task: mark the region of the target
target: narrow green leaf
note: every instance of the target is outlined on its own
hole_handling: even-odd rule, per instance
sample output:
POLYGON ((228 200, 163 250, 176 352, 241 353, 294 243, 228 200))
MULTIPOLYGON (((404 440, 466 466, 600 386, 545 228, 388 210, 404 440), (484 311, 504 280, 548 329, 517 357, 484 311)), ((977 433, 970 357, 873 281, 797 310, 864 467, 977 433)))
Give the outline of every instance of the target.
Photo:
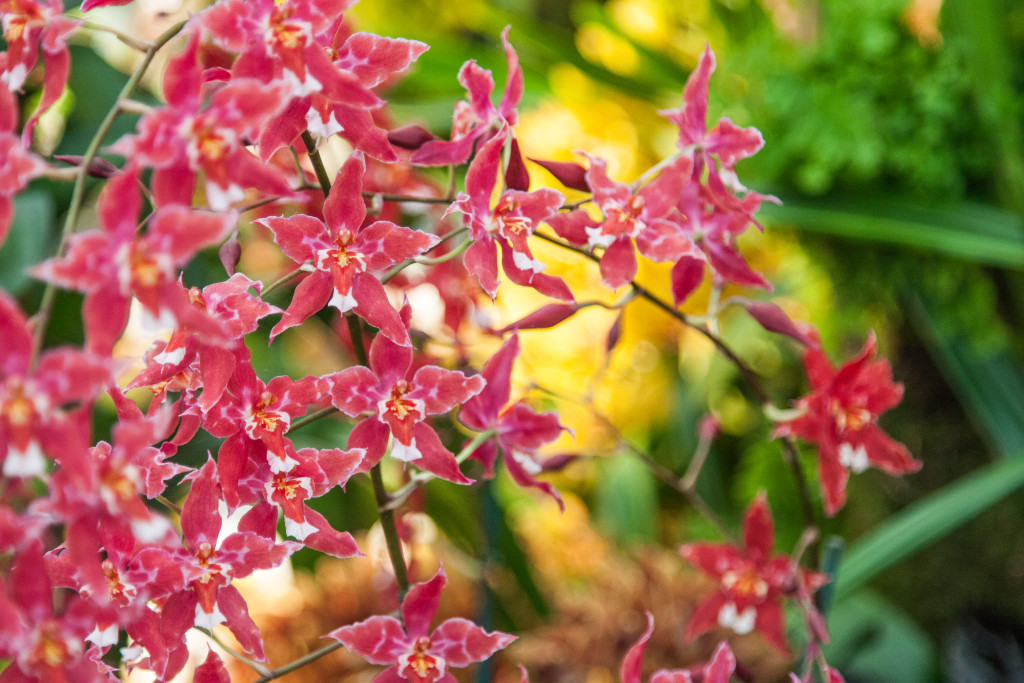
POLYGON ((903 683, 925 683, 932 680, 937 647, 920 626, 903 612, 880 596, 870 591, 862 590, 837 604, 828 622, 832 643, 824 648, 824 653, 828 662, 842 671, 847 680, 882 681, 899 681, 903 683))
POLYGON ((24 270, 44 260, 56 246, 52 239, 54 218, 54 209, 52 197, 41 189, 31 189, 14 197, 15 214, 6 239, 0 250, 0 288, 16 295, 32 280, 24 270))
POLYGON ((917 501, 875 528, 851 545, 840 568, 835 593, 837 600, 849 594, 880 573, 961 526, 1006 496, 1024 485, 1024 457, 1016 457, 982 467, 935 492, 917 501))
POLYGON ((603 461, 597 487, 595 509, 595 516, 600 525, 611 535, 622 542, 652 541, 657 539, 657 490, 653 476, 646 466, 636 458, 622 456, 603 461))
POLYGON ((1009 457, 1024 453, 1024 373, 1007 340, 1000 338, 1001 342, 992 348, 980 349, 967 336, 954 334, 943 329, 938 318, 939 311, 943 310, 943 302, 935 300, 923 291, 913 291, 909 313, 916 329, 951 386, 957 394, 964 409, 992 451, 1004 457, 1009 457))
POLYGON ((760 212, 763 218, 792 225, 802 230, 827 234, 848 239, 885 243, 944 254, 963 261, 1024 270, 1024 221, 1015 213, 965 203, 948 209, 918 207, 901 203, 844 199, 812 199, 784 196, 782 206, 765 204, 760 212))

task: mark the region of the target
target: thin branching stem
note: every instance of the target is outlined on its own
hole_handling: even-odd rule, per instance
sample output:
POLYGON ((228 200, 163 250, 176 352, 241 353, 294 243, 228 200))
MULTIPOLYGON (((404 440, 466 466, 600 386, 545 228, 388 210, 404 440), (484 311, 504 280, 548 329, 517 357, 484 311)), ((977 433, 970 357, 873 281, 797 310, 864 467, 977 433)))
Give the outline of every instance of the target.
MULTIPOLYGON (((85 193, 85 186, 89 168, 96 157, 105 138, 121 110, 119 104, 115 104, 107 113, 89 144, 81 160, 73 188, 72 194, 55 257, 60 258, 63 254, 81 212, 85 193)), ((187 25, 187 20, 178 23, 168 29, 147 48, 142 61, 126 82, 118 96, 116 102, 129 98, 150 66, 157 52, 176 36, 187 25)), ((56 294, 56 285, 47 282, 38 311, 34 319, 33 343, 30 366, 34 367, 38 360, 56 294)))
POLYGON ((145 53, 152 48, 152 44, 139 40, 134 37, 115 28, 103 25, 90 21, 83 21, 80 25, 84 29, 96 32, 108 33, 114 36, 124 44, 139 52, 145 53))
MULTIPOLYGON (((382 284, 386 284, 406 268, 418 262, 415 258, 410 258, 392 267, 381 279, 382 284)), ((424 253, 429 253, 437 248, 442 244, 468 232, 468 227, 463 227, 452 231, 443 236, 438 243, 429 249, 424 253)))
MULTIPOLYGON (((379 462, 371 468, 370 473, 376 501, 390 559, 395 575, 400 597, 404 597, 410 585, 393 511, 387 508, 389 496, 383 482, 380 464, 379 462)), ((303 131, 302 138, 325 198, 330 193, 331 183, 312 136, 308 131, 303 131)), ((362 324, 358 317, 349 312, 345 316, 351 339, 356 362, 364 367, 369 365, 368 355, 364 346, 362 324)))
MULTIPOLYGON (((698 323, 635 281, 631 281, 630 285, 637 294, 686 326, 697 331, 710 341, 738 370, 746 383, 754 393, 762 405, 774 405, 774 401, 765 387, 760 376, 748 365, 705 323, 698 323)), ((800 466, 797 447, 792 437, 779 437, 782 447, 784 460, 790 468, 796 481, 806 526, 817 528, 818 525, 807 480, 800 466)), ((535 236, 557 246, 574 252, 595 262, 599 262, 600 258, 586 250, 572 245, 542 233, 534 232, 535 236)), ((809 554, 811 565, 816 567, 818 563, 817 542, 813 541, 809 554)))
POLYGON ((264 297, 283 285, 289 282, 305 272, 309 272, 307 265, 312 263, 308 262, 301 265, 295 269, 284 275, 263 289, 262 296, 264 297))
MULTIPOLYGON (((414 491, 438 477, 434 474, 429 472, 422 472, 413 475, 407 484, 392 494, 386 508, 390 510, 396 509, 402 505, 414 491)), ((495 430, 488 430, 478 434, 462 448, 455 458, 456 462, 460 465, 471 456, 482 443, 496 434, 495 430)))
POLYGON ((422 197, 384 193, 378 193, 370 191, 361 192, 364 198, 375 199, 383 202, 433 204, 441 205, 450 204, 455 200, 450 197, 422 197))
POLYGON ((341 642, 336 641, 310 653, 284 666, 268 671, 253 683, 264 683, 279 678, 307 665, 339 649, 343 646, 341 642))
POLYGON ((290 426, 289 431, 295 430, 305 426, 308 424, 339 412, 337 408, 331 406, 311 413, 293 422, 290 426))
POLYGON ((268 668, 225 644, 222 639, 211 630, 203 629, 199 629, 209 637, 222 649, 234 658, 241 662, 255 671, 262 676, 268 676, 271 672, 268 668))
MULTIPOLYGON (((656 460, 645 451, 632 444, 621 432, 615 424, 590 401, 565 395, 535 383, 534 387, 554 397, 574 402, 587 408, 593 417, 599 421, 614 437, 619 447, 623 448, 639 459, 653 474, 681 495, 706 519, 711 522, 730 543, 737 544, 738 539, 730 527, 696 491, 693 483, 689 483, 656 460)), ((691 461, 691 467, 687 474, 695 481, 706 456, 698 458, 700 446, 697 453, 691 461), (699 461, 695 469, 692 464, 699 461)))

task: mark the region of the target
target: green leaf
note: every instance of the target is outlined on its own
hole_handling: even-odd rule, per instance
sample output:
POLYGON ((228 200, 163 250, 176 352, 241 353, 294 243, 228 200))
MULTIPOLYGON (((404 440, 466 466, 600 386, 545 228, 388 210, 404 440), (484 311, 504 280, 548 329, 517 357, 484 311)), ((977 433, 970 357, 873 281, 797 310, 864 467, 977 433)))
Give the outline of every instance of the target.
POLYGON ((25 273, 25 269, 42 261, 55 249, 55 244, 50 244, 55 212, 52 199, 48 193, 38 189, 31 189, 14 197, 15 214, 7 237, 0 250, 0 288, 16 295, 33 280, 25 273))
POLYGON ((908 683, 931 681, 937 648, 926 633, 905 614, 876 594, 868 591, 861 591, 837 605, 829 621, 829 627, 832 643, 824 648, 825 659, 850 680, 897 681, 908 683))
POLYGON ((760 215, 765 219, 790 224, 802 230, 827 234, 848 239, 892 244, 943 254, 961 260, 995 266, 1024 270, 1024 220, 1014 213, 975 204, 961 204, 948 208, 928 208, 897 202, 843 198, 811 199, 783 195, 783 206, 764 204, 760 215))
POLYGON ((940 319, 940 314, 950 309, 950 304, 920 290, 913 293, 909 310, 916 329, 980 433, 993 451, 1004 457, 1012 457, 1024 452, 1024 374, 1007 338, 996 336, 996 343, 985 349, 967 333, 947 329, 940 319))
POLYGON ((598 522, 610 535, 623 542, 652 541, 656 540, 658 504, 656 484, 650 470, 638 459, 623 455, 602 462, 596 494, 595 517, 598 522))
POLYGON ((1017 457, 980 468, 935 492, 915 502, 863 536, 850 546, 840 567, 836 585, 836 598, 840 600, 888 568, 963 525, 1010 493, 1024 486, 1024 457, 1017 457))

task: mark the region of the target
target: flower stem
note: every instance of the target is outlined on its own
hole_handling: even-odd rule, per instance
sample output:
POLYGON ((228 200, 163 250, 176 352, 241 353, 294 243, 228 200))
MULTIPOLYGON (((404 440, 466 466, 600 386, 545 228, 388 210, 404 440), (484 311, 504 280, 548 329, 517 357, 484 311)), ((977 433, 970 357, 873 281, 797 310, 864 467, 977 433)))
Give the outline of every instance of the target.
POLYGON ((222 639, 211 630, 203 629, 199 629, 209 637, 221 648, 230 655, 251 668, 263 677, 272 673, 264 666, 225 644, 222 639))
POLYGON ((363 198, 373 199, 377 199, 384 202, 405 203, 437 204, 441 205, 446 204, 451 204, 454 200, 449 197, 420 197, 396 194, 380 193, 369 191, 362 191, 363 198))
MULTIPOLYGON (((120 105, 116 104, 107 113, 89 144, 79 166, 56 254, 57 259, 62 256, 79 217, 84 199, 85 185, 89 168, 96 157, 105 137, 121 111, 120 105)), ((142 61, 126 82, 118 96, 116 102, 129 98, 136 88, 155 57, 156 53, 178 34, 188 22, 184 20, 171 27, 155 40, 146 50, 142 61)), ((45 332, 52 310, 57 287, 49 282, 45 287, 39 309, 34 319, 33 344, 30 365, 34 368, 42 348, 45 332)))
POLYGON ((293 661, 288 664, 267 672, 253 683, 264 683, 279 678, 335 651, 339 649, 343 646, 341 642, 334 642, 293 661))
MULTIPOLYGON (((399 592, 400 599, 404 597, 410 586, 407 572, 393 511, 387 507, 390 500, 383 481, 379 462, 371 468, 370 473, 379 514, 399 592)), ((309 131, 303 131, 302 137, 323 193, 326 198, 331 188, 331 183, 313 138, 309 131)), ((370 365, 363 339, 363 329, 359 318, 349 312, 345 316, 357 364, 364 366, 370 365)))
POLYGON ((339 412, 337 408, 331 406, 314 412, 299 419, 294 421, 290 426, 289 431, 291 431, 302 427, 310 423, 339 412))
MULTIPOLYGON (((775 405, 758 374, 749 366, 705 323, 697 322, 635 281, 631 281, 630 285, 637 294, 686 326, 697 331, 714 344, 718 351, 728 359, 738 370, 746 383, 757 397, 761 405, 775 405)), ((783 458, 791 470, 796 482, 806 527, 819 528, 812 501, 809 486, 799 463, 798 450, 791 437, 780 437, 783 451, 783 458)), ((585 250, 539 232, 534 232, 535 236, 557 246, 577 253, 595 262, 599 262, 600 258, 585 250)), ((813 568, 818 566, 817 541, 814 541, 809 549, 809 562, 813 568)))
POLYGON ((322 191, 326 198, 331 188, 331 181, 328 175, 317 147, 316 142, 308 131, 303 131, 301 136, 312 164, 322 191))
MULTIPOLYGON (((386 508, 390 510, 398 509, 416 489, 438 477, 434 474, 429 472, 422 472, 413 476, 407 484, 392 494, 386 508)), ((473 440, 466 444, 455 458, 456 462, 460 465, 468 459, 483 442, 495 435, 495 430, 491 429, 476 435, 473 440)))
POLYGON ((83 21, 81 27, 91 31, 108 33, 114 36, 123 43, 135 50, 145 53, 152 47, 151 44, 138 40, 132 36, 117 29, 89 21, 83 21))

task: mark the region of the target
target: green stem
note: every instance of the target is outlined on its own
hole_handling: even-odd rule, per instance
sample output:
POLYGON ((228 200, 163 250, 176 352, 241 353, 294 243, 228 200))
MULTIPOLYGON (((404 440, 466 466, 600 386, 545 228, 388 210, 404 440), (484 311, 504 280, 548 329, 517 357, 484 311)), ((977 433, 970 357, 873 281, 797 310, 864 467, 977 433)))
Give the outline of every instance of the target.
POLYGON ((331 406, 312 413, 297 420, 290 425, 289 430, 290 431, 303 427, 308 424, 323 418, 339 412, 337 408, 331 406))
POLYGON ((279 678, 335 651, 339 649, 343 646, 341 642, 334 642, 330 644, 312 652, 288 664, 263 674, 261 678, 257 679, 254 683, 264 683, 279 678))
POLYGON ((425 257, 419 257, 412 260, 419 265, 437 265, 451 260, 466 251, 473 241, 472 239, 466 239, 458 245, 451 251, 441 256, 433 258, 425 257))
POLYGON ((266 676, 271 673, 269 669, 225 644, 221 638, 212 631, 204 628, 200 630, 206 634, 221 648, 233 657, 251 668, 262 676, 266 676))
POLYGON ((316 143, 311 134, 307 131, 303 131, 302 138, 309 156, 323 193, 325 197, 329 194, 331 187, 331 181, 328 175, 319 152, 317 148, 316 143))
POLYGON ((400 540, 397 530, 393 510, 388 508, 390 498, 383 483, 380 462, 371 468, 370 472, 376 501, 389 555, 399 591, 400 601, 404 598, 410 587, 409 581, 400 540))
MULTIPOLYGON (((410 586, 407 572, 393 511, 387 508, 390 499, 383 482, 380 463, 376 463, 370 471, 375 497, 391 563, 394 571, 400 598, 404 598, 410 586)), ((312 136, 308 131, 303 131, 302 137, 325 198, 329 194, 331 186, 327 173, 312 136)), ((370 365, 363 340, 361 320, 350 312, 345 315, 353 346, 353 350, 357 364, 365 366, 370 365)))
MULTIPOLYGON (((396 509, 402 505, 414 491, 438 476, 429 472, 422 472, 413 476, 407 484, 391 495, 386 507, 389 511, 396 509)), ((456 455, 455 460, 460 465, 465 462, 482 443, 495 435, 496 431, 492 429, 480 433, 472 440, 456 455)))
POLYGON ((450 204, 455 200, 450 197, 421 197, 365 191, 362 194, 364 198, 372 199, 376 198, 383 202, 406 203, 439 204, 450 204))
MULTIPOLYGON (((390 497, 384 485, 379 461, 370 471, 376 503, 386 541, 389 557, 394 571, 400 599, 404 598, 410 586, 405 562, 394 516, 393 510, 389 508, 390 497)), ((362 326, 359 318, 348 312, 346 319, 352 340, 356 361, 359 365, 368 366, 369 362, 363 341, 362 326)))
POLYGON ((305 263, 294 270, 286 274, 263 289, 261 295, 264 297, 276 289, 297 277, 304 271, 305 263))
MULTIPOLYGON (((392 267, 381 279, 382 284, 386 284, 403 270, 411 265, 418 262, 415 258, 410 258, 392 267)), ((464 227, 452 231, 442 237, 439 242, 429 249, 426 253, 430 252, 437 248, 442 244, 468 231, 468 228, 464 227)))
MULTIPOLYGON (((105 138, 121 110, 119 104, 115 104, 108 112, 98 128, 81 160, 55 258, 61 258, 81 212, 89 168, 105 138)), ((116 103, 129 98, 151 64, 157 52, 180 32, 188 22, 185 20, 178 23, 168 29, 149 46, 142 61, 126 82, 117 98, 116 103)), ((42 347, 46 328, 51 314, 56 292, 56 286, 49 282, 45 287, 39 309, 35 317, 32 352, 30 365, 34 368, 42 347)))
POLYGON ((133 49, 143 53, 152 47, 150 44, 136 39, 132 36, 117 29, 89 21, 83 21, 81 27, 91 31, 108 33, 114 36, 119 40, 133 49))
MULTIPOLYGON (((762 405, 774 405, 774 402, 757 373, 749 366, 705 323, 698 323, 636 282, 631 280, 630 285, 637 294, 686 326, 697 331, 710 341, 738 370, 746 383, 753 391, 762 405)), ((797 446, 791 437, 780 437, 783 450, 783 458, 792 471, 800 497, 802 511, 807 527, 819 528, 807 480, 800 466, 797 446)), ((534 232, 535 236, 557 246, 577 253, 595 262, 600 262, 600 257, 589 252, 542 233, 534 232)), ((817 567, 819 560, 816 540, 809 550, 809 561, 812 567, 817 567)))

